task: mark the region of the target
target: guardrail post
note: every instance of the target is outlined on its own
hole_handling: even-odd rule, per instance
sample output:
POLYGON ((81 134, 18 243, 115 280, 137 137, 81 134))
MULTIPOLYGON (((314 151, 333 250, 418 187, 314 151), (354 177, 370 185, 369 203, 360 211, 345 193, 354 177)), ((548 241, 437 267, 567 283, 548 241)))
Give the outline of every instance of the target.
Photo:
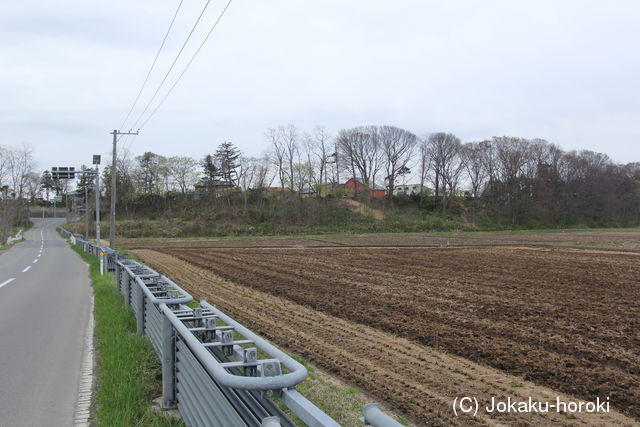
POLYGON ((161 407, 164 409, 173 409, 176 407, 175 394, 175 342, 174 330, 170 320, 164 315, 162 315, 162 377, 163 395, 161 407))
POLYGON ((115 269, 116 287, 117 288, 120 293, 121 291, 121 280, 122 270, 120 266, 120 264, 116 263, 115 269))
POLYGON ((140 286, 136 286, 136 292, 138 296, 136 303, 137 303, 137 314, 136 318, 137 326, 137 333, 141 335, 145 335, 145 295, 143 291, 140 286))
POLYGON ((124 280, 125 285, 123 289, 124 300, 127 307, 130 307, 130 296, 131 294, 130 289, 133 278, 127 273, 127 276, 125 282, 124 280))

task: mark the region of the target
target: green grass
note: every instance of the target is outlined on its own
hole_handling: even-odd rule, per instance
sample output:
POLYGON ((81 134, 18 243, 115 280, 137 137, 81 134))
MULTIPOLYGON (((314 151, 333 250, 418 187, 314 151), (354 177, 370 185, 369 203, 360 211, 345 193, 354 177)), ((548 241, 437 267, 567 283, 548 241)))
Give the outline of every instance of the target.
MULTIPOLYGON (((406 235, 439 236, 443 237, 452 236, 514 235, 534 233, 555 233, 621 231, 640 231, 640 227, 626 228, 590 228, 578 225, 564 228, 526 228, 522 226, 511 228, 504 226, 473 226, 463 222, 431 216, 421 219, 412 218, 400 215, 389 215, 382 221, 371 221, 339 223, 328 225, 291 225, 287 226, 262 224, 258 226, 247 224, 232 224, 216 223, 214 228, 198 227, 191 221, 130 220, 118 221, 117 225, 118 233, 117 239, 125 244, 129 242, 152 242, 170 239, 192 240, 205 239, 252 239, 297 238, 301 237, 326 239, 336 236, 399 236, 406 235)), ((83 222, 67 224, 75 231, 82 231, 83 222)), ((107 230, 107 223, 103 223, 103 230, 107 230)))
MULTIPOLYGON (((308 377, 301 383, 296 386, 296 390, 324 412, 345 427, 358 427, 362 426, 358 419, 363 416, 364 406, 372 401, 359 388, 351 386, 311 365, 305 360, 293 354, 287 354, 304 366, 308 372, 308 377)), ((288 409, 284 405, 280 405, 281 409, 299 426, 305 425, 288 409)), ((383 408, 386 413, 390 415, 403 425, 410 425, 408 420, 383 408)))
POLYGON ((245 236, 221 236, 181 237, 174 238, 168 237, 120 238, 120 242, 126 247, 134 243, 140 244, 167 241, 175 239, 190 241, 207 240, 263 240, 284 239, 301 238, 326 240, 337 237, 380 237, 411 236, 428 236, 432 237, 497 236, 524 235, 538 233, 542 234, 553 233, 600 232, 627 232, 640 231, 638 227, 630 228, 574 228, 552 229, 530 229, 508 230, 480 231, 442 231, 420 232, 389 232, 367 233, 355 233, 341 232, 321 234, 300 234, 265 236, 257 236, 253 235, 245 236))
POLYGON ((75 251, 90 264, 90 272, 95 295, 95 312, 96 324, 95 328, 96 350, 98 355, 97 370, 97 380, 92 411, 93 419, 100 426, 180 426, 184 425, 181 421, 151 408, 151 400, 161 395, 161 365, 148 340, 137 334, 134 316, 125 305, 122 297, 115 287, 115 278, 108 274, 101 276, 99 270, 99 263, 96 258, 74 247, 75 251))

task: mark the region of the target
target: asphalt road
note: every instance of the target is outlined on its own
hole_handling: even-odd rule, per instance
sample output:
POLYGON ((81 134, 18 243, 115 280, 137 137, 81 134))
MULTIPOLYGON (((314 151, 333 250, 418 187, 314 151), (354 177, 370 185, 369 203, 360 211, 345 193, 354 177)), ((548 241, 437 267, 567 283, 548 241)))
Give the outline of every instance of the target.
POLYGON ((69 426, 73 424, 79 385, 85 335, 89 318, 91 290, 87 265, 69 247, 54 229, 63 221, 51 219, 32 219, 36 225, 24 235, 26 240, 0 254, 0 426, 69 426))

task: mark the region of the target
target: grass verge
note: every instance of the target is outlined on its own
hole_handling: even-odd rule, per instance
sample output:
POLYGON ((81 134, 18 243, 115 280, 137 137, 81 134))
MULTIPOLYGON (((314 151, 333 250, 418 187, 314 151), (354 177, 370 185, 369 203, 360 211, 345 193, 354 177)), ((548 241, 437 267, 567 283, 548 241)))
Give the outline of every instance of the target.
MULTIPOLYGON (((6 250, 12 247, 12 246, 25 240, 24 235, 24 233, 33 227, 34 223, 30 221, 29 220, 21 230, 23 236, 21 239, 14 241, 10 243, 0 243, 0 250, 6 250)), ((16 234, 17 233, 18 229, 15 230, 16 234)))
MULTIPOLYGON (((373 401, 359 389, 351 386, 337 378, 311 365, 304 360, 294 355, 288 354, 306 367, 309 374, 306 380, 296 386, 297 391, 344 427, 362 427, 359 418, 363 416, 363 410, 365 405, 373 401)), ((384 408, 382 410, 404 426, 412 425, 407 419, 384 408)), ((290 411, 283 406, 280 407, 299 426, 305 425, 290 411)))
POLYGON ((148 340, 137 334, 134 316, 125 305, 122 297, 115 287, 115 278, 108 274, 101 276, 99 270, 99 263, 97 259, 75 247, 72 248, 90 265, 90 273, 95 295, 95 333, 97 358, 96 387, 93 400, 92 416, 97 425, 112 426, 184 426, 181 420, 152 409, 151 400, 161 395, 161 365, 148 340))

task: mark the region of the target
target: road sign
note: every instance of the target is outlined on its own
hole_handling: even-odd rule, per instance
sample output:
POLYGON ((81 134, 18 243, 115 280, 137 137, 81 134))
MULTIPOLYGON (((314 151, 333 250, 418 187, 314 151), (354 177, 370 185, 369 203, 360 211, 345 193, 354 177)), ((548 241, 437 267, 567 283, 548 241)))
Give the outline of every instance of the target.
POLYGON ((96 165, 100 165, 101 161, 101 155, 93 155, 93 164, 96 165))
POLYGON ((75 168, 73 167, 52 167, 52 178, 55 179, 75 179, 75 168))

